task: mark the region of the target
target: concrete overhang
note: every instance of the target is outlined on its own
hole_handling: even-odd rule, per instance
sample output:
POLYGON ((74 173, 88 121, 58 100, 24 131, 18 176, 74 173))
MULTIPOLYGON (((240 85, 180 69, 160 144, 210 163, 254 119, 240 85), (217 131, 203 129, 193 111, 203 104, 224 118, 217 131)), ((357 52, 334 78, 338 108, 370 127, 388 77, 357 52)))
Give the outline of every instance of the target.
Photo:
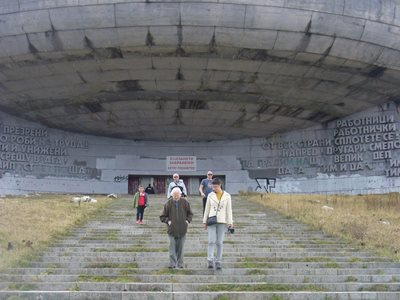
POLYGON ((85 1, 5 0, 0 3, 0 110, 54 128, 81 133, 138 140, 179 141, 205 141, 254 137, 266 137, 278 133, 325 123, 390 101, 400 102, 400 3, 396 0, 375 1, 337 0, 249 0, 169 1, 89 0, 85 1))

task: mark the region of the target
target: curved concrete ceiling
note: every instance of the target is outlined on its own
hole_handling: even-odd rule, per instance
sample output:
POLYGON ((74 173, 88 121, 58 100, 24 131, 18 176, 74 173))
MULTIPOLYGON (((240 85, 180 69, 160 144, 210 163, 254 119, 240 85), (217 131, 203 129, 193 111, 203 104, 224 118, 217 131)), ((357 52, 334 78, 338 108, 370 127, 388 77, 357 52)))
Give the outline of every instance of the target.
POLYGON ((82 133, 138 140, 197 141, 254 137, 267 137, 279 132, 303 128, 326 122, 390 101, 400 101, 400 3, 396 0, 214 0, 148 1, 122 0, 5 0, 0 3, 0 110, 56 128, 82 133))

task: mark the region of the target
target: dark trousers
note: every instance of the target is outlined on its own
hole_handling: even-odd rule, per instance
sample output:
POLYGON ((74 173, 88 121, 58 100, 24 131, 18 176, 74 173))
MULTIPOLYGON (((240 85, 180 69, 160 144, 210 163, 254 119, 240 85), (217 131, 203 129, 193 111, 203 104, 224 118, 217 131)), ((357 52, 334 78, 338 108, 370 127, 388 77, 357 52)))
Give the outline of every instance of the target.
POLYGON ((204 213, 207 201, 207 196, 205 197, 203 197, 203 216, 204 214, 204 213))
POLYGON ((145 206, 138 206, 137 209, 136 220, 138 220, 142 221, 143 219, 144 214, 145 206))

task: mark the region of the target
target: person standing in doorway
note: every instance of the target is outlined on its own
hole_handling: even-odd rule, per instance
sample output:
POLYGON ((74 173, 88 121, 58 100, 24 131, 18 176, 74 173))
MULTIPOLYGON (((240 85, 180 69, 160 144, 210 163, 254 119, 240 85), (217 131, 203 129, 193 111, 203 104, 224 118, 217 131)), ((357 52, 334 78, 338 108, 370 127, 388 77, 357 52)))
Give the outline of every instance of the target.
POLYGON ((150 183, 147 188, 146 186, 145 192, 148 194, 155 194, 155 190, 154 189, 151 185, 150 183))
POLYGON ((145 193, 143 185, 139 185, 138 191, 134 196, 134 200, 133 207, 136 208, 137 208, 136 221, 137 224, 144 224, 143 220, 144 212, 145 209, 147 205, 148 197, 147 193, 145 193))
POLYGON ((193 214, 189 203, 186 199, 182 197, 181 191, 178 187, 172 188, 171 194, 172 198, 167 201, 164 206, 163 211, 160 217, 161 222, 165 223, 168 225, 169 249, 169 255, 170 261, 169 268, 183 268, 184 255, 183 252, 184 244, 188 226, 192 220, 193 214))
POLYGON ((203 215, 204 213, 208 195, 211 191, 212 193, 212 179, 213 175, 212 171, 208 171, 207 174, 207 178, 203 179, 200 184, 199 189, 200 194, 203 198, 203 215))
POLYGON ((203 220, 204 227, 208 232, 208 250, 207 254, 208 268, 213 268, 215 263, 215 268, 218 270, 222 269, 222 256, 224 235, 227 227, 233 229, 232 204, 230 194, 222 190, 222 181, 218 178, 214 178, 212 182, 212 192, 208 195, 203 220), (215 215, 217 219, 217 223, 212 225, 207 225, 207 218, 215 215), (214 260, 214 246, 217 245, 217 254, 214 260))
POLYGON ((178 187, 181 191, 181 196, 185 198, 187 198, 187 190, 185 184, 182 179, 179 179, 179 174, 175 173, 174 175, 173 173, 173 181, 169 184, 167 192, 167 199, 170 199, 171 197, 171 193, 173 188, 178 187))

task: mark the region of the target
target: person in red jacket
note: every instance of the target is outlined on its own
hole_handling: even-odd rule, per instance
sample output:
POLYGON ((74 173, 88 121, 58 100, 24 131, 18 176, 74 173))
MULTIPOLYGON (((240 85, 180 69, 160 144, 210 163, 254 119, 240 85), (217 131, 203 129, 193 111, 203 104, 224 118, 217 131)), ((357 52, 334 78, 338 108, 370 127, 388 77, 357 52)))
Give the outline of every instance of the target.
POLYGON ((136 221, 137 224, 144 224, 143 220, 144 212, 145 209, 147 205, 148 197, 147 193, 145 193, 143 185, 139 185, 138 191, 134 196, 134 200, 133 207, 136 208, 137 208, 136 221))

